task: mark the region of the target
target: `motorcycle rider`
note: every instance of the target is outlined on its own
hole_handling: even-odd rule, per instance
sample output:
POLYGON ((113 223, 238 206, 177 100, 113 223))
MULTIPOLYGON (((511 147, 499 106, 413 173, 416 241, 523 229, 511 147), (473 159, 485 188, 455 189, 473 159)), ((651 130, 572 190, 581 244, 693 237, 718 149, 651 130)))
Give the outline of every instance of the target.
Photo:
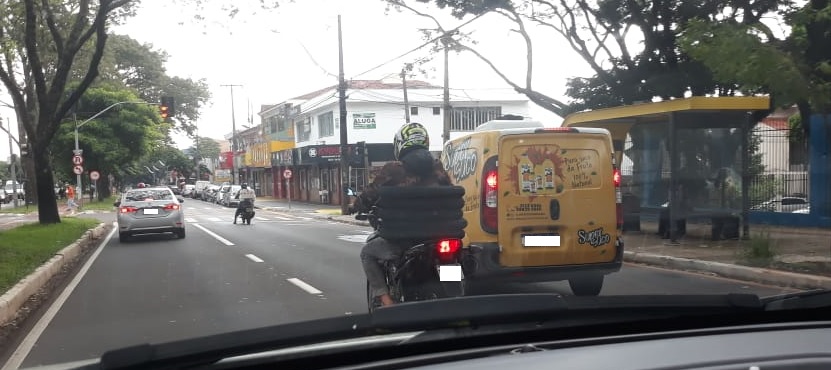
MULTIPOLYGON (((378 188, 382 186, 448 186, 452 185, 449 178, 440 161, 434 158, 429 151, 429 137, 426 128, 418 123, 409 123, 402 126, 397 132, 394 139, 394 157, 396 161, 385 164, 373 180, 355 200, 349 208, 349 214, 368 211, 378 199, 378 188)), ((408 245, 400 245, 378 237, 365 244, 360 253, 363 267, 373 296, 380 301, 383 306, 394 304, 385 280, 383 266, 379 261, 395 260, 405 251, 408 245)))
POLYGON ((241 183, 241 189, 237 193, 235 198, 240 200, 237 207, 233 223, 236 224, 237 222, 237 218, 245 211, 246 201, 250 201, 252 208, 256 196, 254 190, 248 188, 248 183, 241 183))

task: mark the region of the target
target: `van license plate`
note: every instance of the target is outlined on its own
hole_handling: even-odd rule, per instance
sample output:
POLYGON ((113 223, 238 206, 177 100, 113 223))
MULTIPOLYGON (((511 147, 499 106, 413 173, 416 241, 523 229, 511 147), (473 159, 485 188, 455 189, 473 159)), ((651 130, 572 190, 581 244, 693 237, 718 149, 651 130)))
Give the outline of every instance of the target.
POLYGON ((152 208, 147 208, 146 210, 145 208, 143 214, 148 215, 155 215, 159 214, 159 213, 158 209, 152 208))
POLYGON ((463 277, 461 265, 457 264, 453 265, 441 265, 437 266, 439 275, 440 281, 444 282, 447 281, 462 281, 463 277))
POLYGON ((522 243, 524 247, 560 247, 560 235, 522 235, 522 243))

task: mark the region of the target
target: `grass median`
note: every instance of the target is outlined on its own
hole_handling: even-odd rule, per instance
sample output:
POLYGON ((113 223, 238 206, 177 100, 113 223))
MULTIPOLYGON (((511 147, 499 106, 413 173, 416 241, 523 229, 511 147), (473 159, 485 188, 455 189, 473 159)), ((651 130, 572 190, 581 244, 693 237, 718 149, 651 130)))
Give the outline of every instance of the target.
POLYGON ((42 225, 35 223, 23 225, 4 231, 0 231, 0 294, 4 293, 22 279, 51 258, 59 251, 78 239, 89 229, 100 223, 94 219, 70 217, 63 217, 61 223, 50 225, 42 225))

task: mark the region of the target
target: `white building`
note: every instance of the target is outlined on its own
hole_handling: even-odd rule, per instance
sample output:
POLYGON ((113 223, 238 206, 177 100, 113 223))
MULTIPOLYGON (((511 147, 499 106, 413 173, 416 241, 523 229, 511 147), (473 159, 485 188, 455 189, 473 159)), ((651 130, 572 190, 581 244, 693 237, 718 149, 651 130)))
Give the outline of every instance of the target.
MULTIPOLYGON (((292 199, 339 204, 342 190, 339 167, 340 115, 337 86, 332 86, 268 107, 258 114, 262 117, 264 135, 270 136, 272 141, 294 141, 294 148, 272 151, 272 169, 275 197, 287 196, 284 175, 286 168, 292 172, 291 184, 292 199)), ((350 81, 346 94, 347 128, 347 140, 349 144, 366 143, 366 156, 353 146, 356 155, 350 161, 350 186, 361 188, 373 171, 392 159, 392 143, 396 130, 406 122, 404 92, 401 81, 362 81, 350 81)), ((472 130, 482 123, 507 115, 530 116, 530 102, 526 96, 507 90, 450 90, 450 138, 452 139, 472 130)), ((427 128, 431 138, 431 151, 440 152, 443 146, 443 88, 419 81, 407 81, 407 98, 411 122, 421 123, 427 128)))

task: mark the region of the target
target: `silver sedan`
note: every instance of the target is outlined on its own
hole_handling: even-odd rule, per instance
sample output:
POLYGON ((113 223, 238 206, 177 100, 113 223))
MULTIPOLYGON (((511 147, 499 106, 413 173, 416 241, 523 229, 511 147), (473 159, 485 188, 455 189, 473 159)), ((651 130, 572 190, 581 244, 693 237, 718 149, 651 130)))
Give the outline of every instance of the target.
POLYGON ((181 196, 177 197, 168 187, 156 187, 152 188, 146 188, 130 189, 123 194, 121 200, 114 203, 118 209, 117 220, 120 240, 124 241, 134 234, 166 233, 174 233, 180 238, 185 238, 184 212, 181 204, 184 200, 181 196))

